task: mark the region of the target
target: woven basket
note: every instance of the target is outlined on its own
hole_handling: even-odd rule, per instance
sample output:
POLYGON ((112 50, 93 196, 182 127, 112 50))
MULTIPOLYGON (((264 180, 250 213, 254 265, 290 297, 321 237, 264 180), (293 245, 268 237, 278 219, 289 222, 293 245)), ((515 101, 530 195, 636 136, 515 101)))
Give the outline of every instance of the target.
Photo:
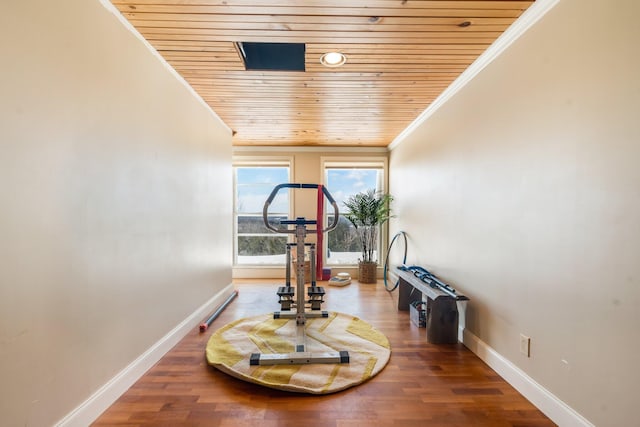
POLYGON ((359 262, 359 272, 358 281, 361 283, 377 283, 377 262, 359 262))

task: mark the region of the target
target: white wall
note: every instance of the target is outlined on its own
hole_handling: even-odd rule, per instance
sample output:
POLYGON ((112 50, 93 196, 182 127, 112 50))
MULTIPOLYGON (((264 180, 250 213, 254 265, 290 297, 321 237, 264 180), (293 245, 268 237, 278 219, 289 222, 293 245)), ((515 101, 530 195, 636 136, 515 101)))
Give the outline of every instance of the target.
POLYGON ((640 29, 635 20, 640 11, 640 3, 633 0, 562 0, 548 14, 390 153, 391 193, 396 196, 394 230, 403 229, 410 235, 409 258, 452 282, 471 298, 467 311, 466 326, 468 330, 596 426, 637 426, 638 386, 640 379, 637 362, 640 351, 640 184, 640 57, 638 49, 640 29), (531 336, 531 359, 519 354, 519 333, 531 336))
POLYGON ((4 3, 0 17, 0 219, 0 422, 4 426, 43 426, 55 423, 231 282, 231 138, 229 130, 163 64, 98 1, 74 0, 59 2, 29 0, 4 3))

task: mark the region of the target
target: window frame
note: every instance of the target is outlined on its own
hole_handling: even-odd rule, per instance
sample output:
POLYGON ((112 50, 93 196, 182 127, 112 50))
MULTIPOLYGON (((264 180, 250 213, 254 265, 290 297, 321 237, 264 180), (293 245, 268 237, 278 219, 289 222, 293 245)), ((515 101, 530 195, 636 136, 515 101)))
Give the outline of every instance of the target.
MULTIPOLYGON (((328 157, 322 156, 320 161, 322 182, 330 190, 327 185, 327 173, 328 169, 343 169, 347 170, 362 169, 378 169, 382 172, 378 179, 379 191, 387 193, 388 183, 388 158, 378 156, 348 157, 328 157)), ((378 265, 385 257, 384 249, 388 240, 388 223, 384 223, 379 231, 377 254, 378 265)), ((358 266, 357 260, 354 264, 329 264, 327 257, 329 240, 327 235, 323 240, 323 246, 322 250, 323 258, 323 265, 337 268, 342 267, 347 268, 358 266)), ((343 215, 343 207, 338 202, 339 215, 343 215)))
MULTIPOLYGON (((237 168, 248 167, 264 168, 273 167, 284 167, 288 168, 288 182, 290 182, 292 176, 294 176, 294 168, 293 158, 288 156, 284 157, 273 157, 233 156, 232 160, 233 182, 233 225, 233 268, 281 268, 285 266, 286 261, 265 264, 259 263, 238 263, 238 252, 239 248, 238 241, 239 236, 238 229, 238 189, 237 168)), ((279 212, 275 214, 285 214, 290 218, 294 203, 294 195, 290 193, 288 197, 288 213, 279 212)), ((287 241, 291 240, 284 234, 277 234, 273 233, 275 237, 287 237, 287 241)), ((262 211, 254 215, 262 217, 262 211)), ((241 213, 246 216, 254 214, 241 213)))

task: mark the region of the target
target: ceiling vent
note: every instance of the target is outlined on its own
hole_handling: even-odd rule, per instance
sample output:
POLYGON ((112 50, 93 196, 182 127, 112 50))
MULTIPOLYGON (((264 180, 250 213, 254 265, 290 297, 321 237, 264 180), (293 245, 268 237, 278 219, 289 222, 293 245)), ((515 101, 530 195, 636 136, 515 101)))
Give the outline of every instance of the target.
POLYGON ((246 70, 271 71, 305 71, 305 43, 272 43, 250 42, 237 42, 236 46, 244 62, 246 70))

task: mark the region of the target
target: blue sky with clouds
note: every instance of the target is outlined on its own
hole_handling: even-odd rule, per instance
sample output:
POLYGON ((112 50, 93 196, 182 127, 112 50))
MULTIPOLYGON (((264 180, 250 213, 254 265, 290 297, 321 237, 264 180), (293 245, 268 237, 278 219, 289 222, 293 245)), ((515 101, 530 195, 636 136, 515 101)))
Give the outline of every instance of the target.
POLYGON ((377 177, 378 170, 373 169, 331 169, 327 171, 327 187, 338 204, 339 208, 343 208, 342 202, 347 199, 350 195, 371 189, 376 189, 377 177))
MULTIPOLYGON (((238 206, 239 212, 246 213, 261 213, 266 200, 277 184, 285 183, 289 182, 288 168, 284 167, 238 167, 236 170, 238 206)), ((272 202, 269 209, 269 213, 287 213, 289 205, 288 200, 288 191, 281 190, 272 202)))
MULTIPOLYGON (((288 172, 286 167, 237 167, 236 174, 239 205, 239 211, 245 213, 261 213, 266 200, 276 185, 289 182, 288 172)), ((327 187, 338 204, 339 210, 343 209, 343 201, 353 194, 370 189, 376 188, 378 170, 372 169, 330 169, 327 173, 327 187)), ((280 190, 268 209, 270 213, 288 213, 288 191, 280 190)))

